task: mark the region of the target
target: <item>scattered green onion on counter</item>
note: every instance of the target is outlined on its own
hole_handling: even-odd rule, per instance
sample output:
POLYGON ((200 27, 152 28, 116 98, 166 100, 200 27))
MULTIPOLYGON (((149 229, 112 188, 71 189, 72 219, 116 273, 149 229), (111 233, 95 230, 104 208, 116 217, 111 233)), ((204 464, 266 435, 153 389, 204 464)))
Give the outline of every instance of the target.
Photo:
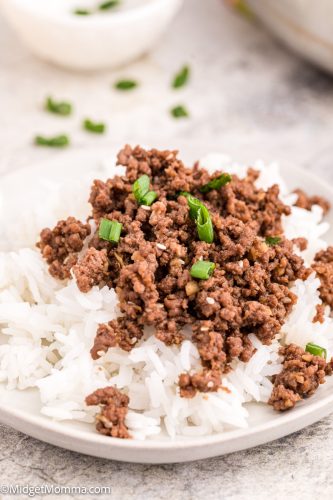
POLYGON ((178 119, 179 118, 189 117, 189 113, 186 108, 182 105, 178 105, 171 109, 170 112, 173 117, 178 119))
POLYGON ((326 349, 313 343, 308 343, 306 346, 305 351, 315 356, 323 357, 325 360, 327 356, 327 352, 326 349))
POLYGON ((48 137, 37 135, 39 136, 36 136, 34 141, 36 145, 51 147, 64 147, 70 144, 69 136, 65 135, 60 135, 52 137, 48 137))
POLYGON ((196 278, 205 280, 212 276, 213 272, 215 268, 215 264, 213 262, 200 260, 193 264, 191 268, 190 273, 193 278, 196 278))
POLYGON ((206 193, 212 190, 217 190, 229 183, 232 179, 231 175, 226 173, 223 173, 218 177, 212 180, 200 188, 201 193, 206 193))
POLYGON ((83 122, 83 128, 88 131, 93 133, 102 134, 104 133, 106 129, 106 125, 103 123, 93 122, 93 121, 89 119, 85 119, 83 122))
POLYGON ((271 236, 267 236, 269 237, 266 237, 265 242, 270 246, 274 246, 280 243, 281 242, 281 238, 277 236, 275 237, 271 236))
POLYGON ((85 9, 82 9, 78 8, 73 11, 73 14, 81 16, 84 16, 91 15, 91 12, 85 9))
POLYGON ((190 74, 190 70, 189 66, 185 65, 180 70, 174 77, 173 81, 172 82, 172 87, 176 89, 185 86, 188 81, 190 74))
POLYGON ((108 0, 110 1, 106 1, 100 4, 99 3, 98 9, 103 11, 104 10, 108 10, 116 7, 120 5, 120 0, 108 0))
POLYGON ((119 241, 122 228, 122 224, 116 221, 112 221, 108 219, 103 218, 100 223, 99 230, 99 236, 101 239, 115 243, 118 243, 119 241))
POLYGON ((45 109, 50 112, 56 114, 64 116, 67 116, 71 114, 72 110, 72 106, 69 102, 63 101, 55 101, 52 97, 48 96, 45 102, 45 109))
POLYGON ((126 91, 131 90, 137 87, 139 83, 134 80, 118 80, 114 85, 114 86, 117 90, 126 91))

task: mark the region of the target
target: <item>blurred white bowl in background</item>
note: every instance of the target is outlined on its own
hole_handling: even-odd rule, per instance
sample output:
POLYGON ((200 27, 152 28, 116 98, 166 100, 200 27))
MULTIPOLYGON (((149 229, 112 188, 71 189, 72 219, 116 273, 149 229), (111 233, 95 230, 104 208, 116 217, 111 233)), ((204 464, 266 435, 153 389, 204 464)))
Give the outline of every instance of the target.
POLYGON ((333 0, 245 0, 259 19, 271 29, 271 31, 287 45, 303 57, 329 71, 333 73, 333 0))
POLYGON ((3 14, 21 39, 34 54, 46 60, 71 69, 86 70, 93 70, 122 65, 131 61, 152 49, 157 40, 165 30, 183 3, 183 0, 130 0, 124 1, 124 8, 115 9, 111 12, 98 13, 87 16, 81 16, 73 14, 73 8, 87 7, 87 1, 74 0, 2 0, 0 4, 3 14))

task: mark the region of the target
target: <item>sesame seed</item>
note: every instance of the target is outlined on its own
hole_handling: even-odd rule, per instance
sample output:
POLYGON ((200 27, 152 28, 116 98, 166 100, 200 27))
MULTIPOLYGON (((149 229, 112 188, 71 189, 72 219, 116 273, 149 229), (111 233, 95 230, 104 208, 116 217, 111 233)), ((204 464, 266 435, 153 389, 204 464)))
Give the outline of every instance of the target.
POLYGON ((215 302, 214 298, 210 297, 207 297, 206 300, 207 303, 212 305, 212 304, 216 303, 215 302))
POLYGON ((181 259, 179 259, 180 264, 184 265, 185 263, 185 261, 181 259))
POLYGON ((214 387, 214 382, 213 381, 209 381, 207 384, 207 387, 210 388, 214 387))
POLYGON ((133 344, 136 343, 138 339, 135 337, 134 336, 131 340, 132 345, 133 344))
POLYGON ((141 204, 141 208, 147 211, 150 211, 151 209, 151 207, 150 206, 142 205, 141 204))
POLYGON ((243 262, 241 259, 238 263, 241 268, 243 268, 243 262))
POLYGON ((209 327, 205 326, 203 326, 199 329, 202 331, 208 331, 209 329, 209 327))
POLYGON ((159 249, 164 250, 168 249, 167 248, 164 244, 158 243, 156 245, 159 249))

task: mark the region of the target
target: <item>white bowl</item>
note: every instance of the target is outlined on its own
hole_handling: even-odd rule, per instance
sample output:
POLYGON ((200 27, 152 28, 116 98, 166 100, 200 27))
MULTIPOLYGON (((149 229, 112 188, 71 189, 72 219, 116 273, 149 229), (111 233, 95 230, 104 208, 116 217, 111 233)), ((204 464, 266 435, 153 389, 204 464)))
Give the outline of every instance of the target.
POLYGON ((183 0, 156 0, 136 1, 131 9, 131 0, 124 1, 124 7, 110 12, 99 13, 88 16, 81 16, 73 14, 73 8, 88 5, 85 0, 49 0, 2 0, 0 5, 5 16, 20 38, 34 54, 46 60, 71 69, 86 70, 94 70, 109 67, 115 67, 129 62, 149 51, 167 27, 182 4, 183 0))
POLYGON ((250 7, 260 20, 264 22, 278 38, 300 55, 312 62, 333 73, 333 4, 332 0, 259 0, 246 0, 250 7))

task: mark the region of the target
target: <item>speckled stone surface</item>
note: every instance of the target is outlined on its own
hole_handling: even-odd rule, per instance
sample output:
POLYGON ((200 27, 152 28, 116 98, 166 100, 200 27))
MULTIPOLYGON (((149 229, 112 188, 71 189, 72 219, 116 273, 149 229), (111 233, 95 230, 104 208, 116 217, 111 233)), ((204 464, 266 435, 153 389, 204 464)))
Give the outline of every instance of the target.
MULTIPOLYGON (((48 65, 34 58, 19 42, 0 17, 0 107, 1 111, 0 168, 2 172, 44 160, 57 152, 33 147, 31 141, 35 133, 51 134, 64 131, 71 133, 73 149, 119 146, 125 142, 177 148, 178 143, 195 144, 202 152, 216 150, 227 152, 238 159, 251 161, 259 157, 279 160, 289 165, 298 164, 333 182, 333 79, 289 54, 258 25, 249 23, 227 11, 220 0, 186 0, 184 8, 167 35, 150 55, 127 68, 92 75, 72 73, 48 65), (46 94, 67 98, 75 103, 76 113, 68 119, 54 117, 42 111, 42 102, 46 94), (191 83, 186 89, 173 93, 169 88, 170 76, 185 62, 190 62, 193 71, 191 83), (80 123, 85 116, 107 121, 110 127, 106 136, 96 138, 80 131, 80 123), (111 87, 112 81, 123 76, 131 76, 141 81, 141 87, 137 92, 119 96, 111 87), (171 105, 185 103, 191 112, 191 119, 176 122, 168 116, 171 105)), ((39 485, 44 483, 58 485, 111 486, 113 499, 233 499, 329 499, 333 497, 333 415, 296 434, 269 444, 227 456, 188 464, 159 466, 125 464, 88 457, 56 448, 37 441, 4 426, 0 426, 0 482, 39 485)), ((89 498, 107 498, 111 495, 96 497, 90 494, 89 498)))

